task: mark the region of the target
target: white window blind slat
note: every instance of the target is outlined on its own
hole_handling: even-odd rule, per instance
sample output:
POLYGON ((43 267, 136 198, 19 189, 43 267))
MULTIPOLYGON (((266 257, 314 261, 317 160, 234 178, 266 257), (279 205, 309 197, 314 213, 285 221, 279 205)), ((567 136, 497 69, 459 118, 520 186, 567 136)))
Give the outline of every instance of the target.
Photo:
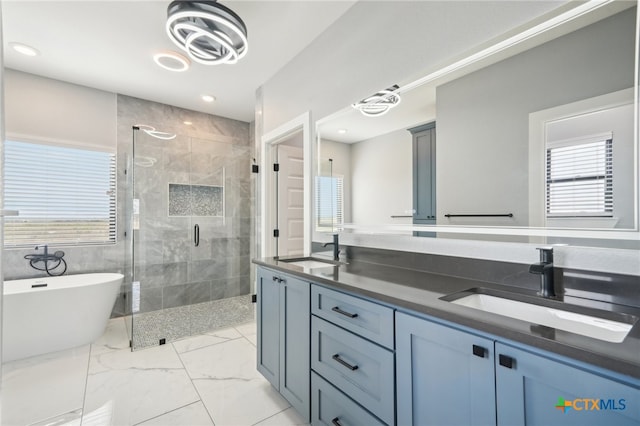
POLYGON ((606 138, 599 138, 590 137, 548 145, 546 151, 546 207, 547 217, 581 217, 588 216, 609 217, 613 216, 613 165, 612 136, 606 138))
POLYGON ((70 244, 76 245, 116 243, 116 163, 115 154, 97 151, 14 141, 5 141, 5 171, 4 182, 5 208, 20 211, 19 217, 5 217, 5 246, 10 247, 30 246, 42 243, 61 245, 70 244))

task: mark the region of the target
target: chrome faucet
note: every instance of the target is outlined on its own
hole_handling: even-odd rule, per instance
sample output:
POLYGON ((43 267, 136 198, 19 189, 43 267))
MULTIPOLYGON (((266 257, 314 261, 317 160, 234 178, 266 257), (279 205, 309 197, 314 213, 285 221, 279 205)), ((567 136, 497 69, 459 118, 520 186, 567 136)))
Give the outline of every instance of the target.
POLYGON ((540 275, 540 290, 537 294, 545 298, 556 298, 556 293, 554 283, 553 247, 541 247, 536 249, 540 251, 540 262, 530 265, 529 272, 531 273, 540 275))
POLYGON ((336 233, 337 234, 333 234, 333 242, 327 243, 324 244, 323 247, 328 247, 326 246, 332 245, 333 247, 333 257, 335 261, 339 261, 339 252, 340 254, 339 245, 339 235, 336 233))

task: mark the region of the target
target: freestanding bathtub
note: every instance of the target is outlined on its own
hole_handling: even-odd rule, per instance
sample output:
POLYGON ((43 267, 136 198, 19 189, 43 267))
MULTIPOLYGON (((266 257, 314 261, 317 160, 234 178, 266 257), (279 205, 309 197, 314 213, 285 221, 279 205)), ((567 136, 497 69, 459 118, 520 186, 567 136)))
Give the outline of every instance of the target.
POLYGON ((2 361, 5 362, 76 347, 91 343, 103 334, 111 313, 124 276, 116 273, 93 273, 85 274, 5 281, 2 314, 2 361))

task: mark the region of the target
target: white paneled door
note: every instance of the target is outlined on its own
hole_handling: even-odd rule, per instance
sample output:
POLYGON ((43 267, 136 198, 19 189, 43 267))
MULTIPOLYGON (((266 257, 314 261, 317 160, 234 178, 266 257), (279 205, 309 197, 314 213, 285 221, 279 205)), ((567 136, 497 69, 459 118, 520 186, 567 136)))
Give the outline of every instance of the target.
POLYGON ((278 148, 278 161, 279 165, 278 180, 278 225, 279 229, 278 248, 278 255, 282 256, 291 255, 304 255, 304 171, 303 148, 280 144, 278 148))

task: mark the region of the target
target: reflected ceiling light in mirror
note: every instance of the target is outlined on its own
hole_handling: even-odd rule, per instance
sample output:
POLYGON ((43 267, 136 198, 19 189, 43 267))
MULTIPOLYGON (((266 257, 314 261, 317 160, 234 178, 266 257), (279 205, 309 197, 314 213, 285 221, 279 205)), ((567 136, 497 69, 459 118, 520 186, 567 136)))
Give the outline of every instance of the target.
POLYGON ((396 106, 400 103, 401 99, 400 95, 394 91, 400 88, 398 85, 394 85, 389 88, 380 91, 371 96, 364 99, 359 102, 351 105, 356 109, 366 116, 374 117, 384 115, 392 108, 396 106))
POLYGON ((209 95, 202 95, 201 97, 204 102, 206 102, 210 103, 215 101, 217 99, 213 96, 209 95))
POLYGON ((155 54, 153 57, 154 62, 159 66, 167 70, 175 72, 182 72, 187 70, 190 66, 190 62, 187 58, 180 54, 174 52, 166 51, 155 54))
POLYGON ((141 124, 137 124, 133 126, 143 131, 147 134, 155 138, 165 140, 170 140, 176 138, 176 134, 160 131, 156 130, 154 127, 147 125, 141 124))
POLYGON ((32 47, 22 43, 14 42, 12 42, 8 44, 13 50, 26 56, 31 56, 31 57, 39 55, 39 51, 36 49, 32 47))
POLYGON ((233 64, 246 55, 248 47, 246 26, 240 17, 231 10, 215 1, 184 1, 179 0, 170 2, 167 12, 166 30, 169 37, 178 47, 188 53, 189 57, 200 64, 213 65, 224 63, 233 64))

